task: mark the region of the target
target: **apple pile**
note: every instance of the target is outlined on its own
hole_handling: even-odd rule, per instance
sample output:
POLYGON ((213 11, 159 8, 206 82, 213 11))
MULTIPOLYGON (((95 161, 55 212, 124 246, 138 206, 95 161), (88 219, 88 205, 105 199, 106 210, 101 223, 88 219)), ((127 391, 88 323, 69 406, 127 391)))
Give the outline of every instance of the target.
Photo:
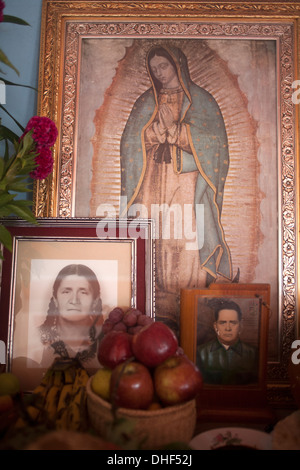
POLYGON ((175 333, 164 322, 152 321, 134 334, 123 331, 112 330, 105 334, 98 348, 98 360, 102 366, 93 377, 91 384, 92 390, 101 397, 118 407, 148 410, 180 404, 195 398, 202 386, 202 375, 194 363, 188 359, 179 346, 175 333))
POLYGON ((103 334, 107 334, 111 331, 121 331, 126 332, 133 335, 139 331, 145 326, 153 322, 153 319, 139 310, 135 308, 130 308, 125 311, 119 307, 115 307, 108 315, 108 316, 104 322, 102 330, 103 334))

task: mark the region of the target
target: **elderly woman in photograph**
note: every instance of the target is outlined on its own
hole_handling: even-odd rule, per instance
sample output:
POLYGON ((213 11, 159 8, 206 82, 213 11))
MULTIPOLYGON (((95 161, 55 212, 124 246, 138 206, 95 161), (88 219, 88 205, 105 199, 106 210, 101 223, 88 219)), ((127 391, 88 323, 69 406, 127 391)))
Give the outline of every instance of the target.
POLYGON ((44 346, 44 350, 41 365, 45 367, 50 366, 55 357, 68 357, 77 358, 86 368, 96 368, 100 366, 97 360, 97 346, 103 323, 102 306, 100 295, 100 286, 97 278, 95 274, 89 267, 79 264, 71 264, 64 267, 58 274, 53 285, 52 296, 50 301, 46 319, 40 327, 41 341, 44 346))

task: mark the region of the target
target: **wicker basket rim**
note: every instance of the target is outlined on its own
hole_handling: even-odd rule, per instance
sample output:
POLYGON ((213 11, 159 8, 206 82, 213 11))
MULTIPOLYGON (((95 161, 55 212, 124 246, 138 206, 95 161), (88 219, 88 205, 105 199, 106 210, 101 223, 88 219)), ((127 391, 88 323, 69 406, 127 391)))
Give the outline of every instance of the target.
MULTIPOLYGON (((181 412, 186 409, 196 407, 196 399, 191 400, 177 405, 172 406, 168 406, 155 410, 138 410, 126 408, 118 408, 120 413, 125 413, 129 416, 148 417, 162 416, 166 416, 170 414, 181 412)), ((112 405, 108 402, 93 392, 91 385, 92 380, 94 376, 91 376, 88 381, 86 387, 87 396, 90 397, 93 402, 98 404, 109 411, 112 409, 112 405)))

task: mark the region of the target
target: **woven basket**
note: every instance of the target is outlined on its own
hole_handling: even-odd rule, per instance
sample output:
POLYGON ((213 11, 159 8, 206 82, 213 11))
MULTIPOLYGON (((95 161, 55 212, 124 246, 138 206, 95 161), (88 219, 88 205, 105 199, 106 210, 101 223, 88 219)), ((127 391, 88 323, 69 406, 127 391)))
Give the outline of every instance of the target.
MULTIPOLYGON (((135 431, 136 435, 142 442, 142 449, 155 450, 173 442, 179 442, 188 443, 193 436, 196 424, 196 401, 192 400, 182 404, 149 411, 147 410, 137 410, 121 408, 117 410, 118 417, 124 417, 135 422, 135 431)), ((90 424, 101 437, 106 438, 106 433, 108 426, 112 421, 111 404, 101 398, 92 391, 91 386, 92 376, 87 383, 87 407, 90 424)))

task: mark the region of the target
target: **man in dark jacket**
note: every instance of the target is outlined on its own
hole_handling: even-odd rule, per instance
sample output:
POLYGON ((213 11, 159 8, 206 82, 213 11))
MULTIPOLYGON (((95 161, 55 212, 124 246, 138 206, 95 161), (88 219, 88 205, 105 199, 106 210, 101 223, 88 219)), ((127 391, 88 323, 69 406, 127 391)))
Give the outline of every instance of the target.
POLYGON ((223 300, 215 310, 215 315, 214 328, 217 335, 215 339, 197 347, 197 364, 203 376, 204 383, 212 384, 235 385, 243 385, 257 382, 258 378, 258 352, 256 348, 240 340, 239 336, 241 328, 242 313, 239 306, 235 302, 228 300, 223 300))

